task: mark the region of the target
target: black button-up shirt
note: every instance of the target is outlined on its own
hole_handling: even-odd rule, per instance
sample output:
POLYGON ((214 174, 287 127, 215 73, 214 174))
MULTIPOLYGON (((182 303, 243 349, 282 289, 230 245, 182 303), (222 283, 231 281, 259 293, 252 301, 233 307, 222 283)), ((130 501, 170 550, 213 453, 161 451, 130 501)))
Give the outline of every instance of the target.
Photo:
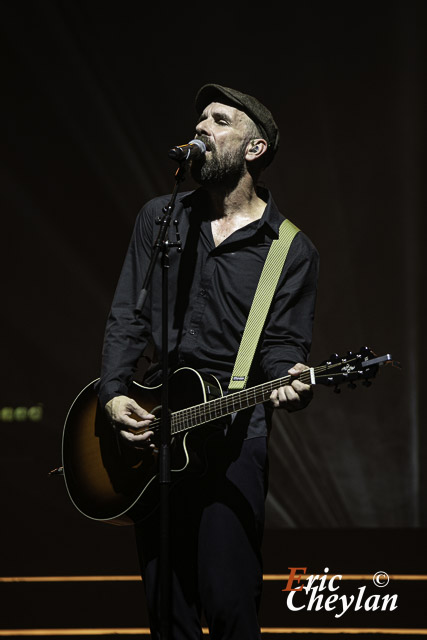
MULTIPOLYGON (((241 338, 264 262, 273 239, 277 238, 280 225, 284 219, 268 192, 264 190, 259 193, 266 201, 266 208, 261 218, 237 230, 215 247, 203 189, 178 195, 174 215, 178 219, 183 251, 170 250, 169 287, 169 364, 171 370, 183 365, 192 367, 203 373, 213 373, 226 391, 230 379, 241 338)), ((106 329, 99 392, 101 405, 116 395, 126 395, 140 357, 152 338, 161 363, 161 260, 155 265, 150 292, 140 318, 135 316, 134 310, 158 231, 155 221, 171 198, 166 196, 152 199, 139 213, 114 298, 106 329)), ((293 240, 261 337, 247 387, 284 376, 293 364, 306 361, 310 350, 318 270, 318 254, 309 239, 301 231, 293 240)), ((262 405, 245 411, 249 436, 264 435, 267 431, 265 409, 262 405)), ((170 240, 174 240, 175 230, 171 225, 170 240)))

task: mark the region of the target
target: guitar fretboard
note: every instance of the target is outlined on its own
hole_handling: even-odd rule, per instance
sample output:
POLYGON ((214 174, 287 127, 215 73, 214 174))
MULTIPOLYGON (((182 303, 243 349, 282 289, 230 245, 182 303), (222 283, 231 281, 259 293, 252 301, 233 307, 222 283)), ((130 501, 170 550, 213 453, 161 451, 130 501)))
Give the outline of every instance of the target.
MULTIPOLYGON (((267 402, 272 392, 280 387, 289 385, 295 378, 289 375, 250 388, 239 391, 190 407, 176 411, 171 414, 171 435, 176 435, 209 422, 216 421, 224 417, 261 403, 267 402)), ((388 362, 394 364, 390 354, 377 357, 365 346, 357 355, 349 352, 347 358, 340 358, 335 355, 319 366, 304 370, 296 379, 306 384, 315 384, 338 385, 347 381, 352 387, 355 380, 364 380, 367 384, 369 379, 375 376, 379 365, 388 362)), ((156 430, 160 428, 161 418, 156 418, 150 425, 150 430, 156 430)))
MULTIPOLYGON (((290 375, 253 387, 229 394, 204 403, 200 404, 174 412, 171 417, 171 434, 176 435, 201 425, 207 422, 214 421, 226 416, 258 404, 267 402, 273 390, 290 383, 292 377, 290 375)), ((310 369, 301 373, 298 379, 305 384, 310 382, 310 369)))

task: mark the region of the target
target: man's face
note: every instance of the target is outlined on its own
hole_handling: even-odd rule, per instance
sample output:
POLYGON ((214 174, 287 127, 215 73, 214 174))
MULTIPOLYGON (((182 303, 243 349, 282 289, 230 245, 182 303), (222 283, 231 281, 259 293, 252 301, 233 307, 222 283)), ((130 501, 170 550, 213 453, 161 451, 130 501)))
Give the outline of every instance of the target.
POLYGON ((212 103, 203 110, 196 128, 196 137, 205 143, 207 150, 205 155, 192 162, 191 171, 193 177, 199 184, 204 185, 222 184, 231 186, 237 182, 246 170, 245 154, 248 142, 248 135, 250 120, 245 113, 231 106, 220 103, 212 103))

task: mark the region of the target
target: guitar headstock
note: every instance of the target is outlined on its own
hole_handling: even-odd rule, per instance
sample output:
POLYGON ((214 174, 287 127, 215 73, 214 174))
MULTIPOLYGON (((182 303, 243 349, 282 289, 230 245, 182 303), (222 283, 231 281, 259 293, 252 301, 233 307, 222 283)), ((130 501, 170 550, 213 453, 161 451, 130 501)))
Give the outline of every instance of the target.
POLYGON ((380 366, 388 363, 400 368, 400 364, 394 361, 390 354, 379 356, 375 355, 368 347, 362 347, 358 352, 354 353, 349 351, 345 357, 341 357, 335 354, 325 361, 318 367, 314 368, 315 384, 323 384, 329 386, 334 386, 336 393, 340 391, 339 386, 345 383, 351 388, 356 388, 355 382, 359 380, 366 386, 371 386, 371 379, 375 377, 380 366))

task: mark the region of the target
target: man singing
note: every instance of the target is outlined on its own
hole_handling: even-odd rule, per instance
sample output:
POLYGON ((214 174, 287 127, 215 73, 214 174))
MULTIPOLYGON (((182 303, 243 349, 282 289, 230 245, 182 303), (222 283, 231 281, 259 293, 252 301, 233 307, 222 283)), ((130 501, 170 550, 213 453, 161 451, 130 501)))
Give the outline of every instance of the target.
MULTIPOLYGON (((207 469, 202 476, 191 474, 171 492, 171 539, 172 571, 171 634, 173 640, 201 639, 201 611, 205 615, 212 640, 259 640, 258 612, 262 583, 261 544, 264 521, 264 503, 267 490, 267 441, 274 407, 293 411, 303 408, 311 401, 312 389, 297 378, 306 367, 311 341, 318 270, 318 253, 302 231, 293 238, 250 369, 250 387, 291 374, 292 383, 273 390, 269 402, 242 410, 218 429, 218 437, 206 442, 207 469)), ((210 84, 201 87, 196 97, 196 109, 199 115, 195 137, 206 145, 206 152, 191 162, 191 174, 200 187, 194 191, 178 194, 175 210, 183 251, 170 251, 169 288, 169 368, 191 367, 203 374, 214 374, 226 393, 250 308, 266 257, 284 219, 267 190, 256 186, 262 170, 272 162, 279 144, 279 130, 269 110, 255 98, 227 87, 210 84)), ((159 229, 155 222, 171 196, 153 198, 139 213, 116 291, 106 329, 99 398, 126 445, 147 450, 154 446, 149 428, 154 416, 127 396, 139 359, 149 343, 155 345, 159 363, 162 359, 161 328, 161 264, 156 264, 147 301, 140 316, 135 316, 136 303, 159 229), (128 427, 149 427, 143 434, 133 434, 128 427)), ((159 638, 159 525, 157 512, 135 528, 153 638, 159 638)), ((150 384, 159 383, 162 375, 157 364, 148 372, 150 384)))

